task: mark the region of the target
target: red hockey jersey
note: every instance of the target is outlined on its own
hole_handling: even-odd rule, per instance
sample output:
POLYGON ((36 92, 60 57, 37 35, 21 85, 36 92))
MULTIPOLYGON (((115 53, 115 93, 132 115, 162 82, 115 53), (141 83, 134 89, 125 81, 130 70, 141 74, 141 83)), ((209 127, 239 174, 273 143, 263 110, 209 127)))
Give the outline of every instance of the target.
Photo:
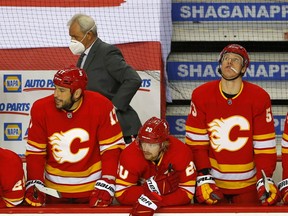
POLYGON ((288 177, 288 114, 287 112, 286 119, 284 125, 284 130, 281 143, 282 147, 282 177, 283 179, 287 179, 288 177))
POLYGON ((31 120, 28 132, 28 138, 26 151, 27 167, 27 174, 28 180, 37 179, 44 181, 46 186, 53 188, 62 193, 62 197, 72 198, 85 197, 89 197, 90 193, 94 189, 95 181, 103 175, 109 175, 116 176, 120 151, 124 146, 124 142, 121 129, 112 103, 106 98, 98 93, 89 91, 85 91, 84 98, 78 108, 72 112, 56 109, 53 95, 40 99, 33 104, 31 111, 31 120))
POLYGON ((23 200, 25 191, 25 182, 23 166, 22 161, 18 155, 12 151, 7 149, 0 148, 0 207, 13 207, 20 204, 23 200))
POLYGON ((168 170, 168 167, 171 162, 173 170, 178 171, 180 175, 179 189, 172 193, 162 196, 163 205, 183 205, 191 202, 195 191, 195 185, 196 173, 191 151, 184 143, 172 136, 169 136, 169 145, 168 149, 161 158, 158 164, 145 159, 144 155, 136 140, 122 151, 120 158, 118 176, 116 180, 116 191, 115 196, 120 204, 129 205, 133 205, 144 192, 143 185, 148 178, 155 176, 157 172, 163 173, 168 170))
POLYGON ((244 192, 255 186, 256 181, 261 178, 261 168, 265 171, 267 176, 272 176, 276 165, 276 147, 274 121, 272 114, 270 97, 266 91, 254 84, 244 81, 240 91, 237 95, 230 99, 226 98, 222 92, 220 81, 213 81, 204 84, 195 89, 192 94, 191 107, 186 124, 186 142, 192 149, 197 170, 205 168, 211 168, 211 174, 215 177, 217 185, 227 194, 235 194, 244 192))

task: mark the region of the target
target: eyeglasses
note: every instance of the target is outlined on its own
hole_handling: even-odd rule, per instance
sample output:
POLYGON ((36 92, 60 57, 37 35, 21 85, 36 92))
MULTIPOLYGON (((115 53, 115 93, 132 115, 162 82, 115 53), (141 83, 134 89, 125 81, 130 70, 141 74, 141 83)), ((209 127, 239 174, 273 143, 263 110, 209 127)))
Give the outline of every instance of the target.
POLYGON ((231 57, 228 55, 224 55, 222 59, 222 62, 225 61, 227 62, 231 60, 232 63, 238 64, 242 64, 242 59, 241 59, 237 57, 231 57))

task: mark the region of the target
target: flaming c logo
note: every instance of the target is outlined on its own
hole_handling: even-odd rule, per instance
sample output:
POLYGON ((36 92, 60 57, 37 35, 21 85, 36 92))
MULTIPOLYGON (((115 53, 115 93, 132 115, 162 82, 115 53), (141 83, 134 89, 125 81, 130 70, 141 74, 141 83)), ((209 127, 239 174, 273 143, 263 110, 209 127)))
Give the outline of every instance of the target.
POLYGON ((211 133, 210 137, 211 143, 212 148, 217 152, 221 152, 220 151, 225 149, 229 151, 235 151, 243 147, 246 143, 248 139, 248 137, 239 137, 235 140, 234 141, 230 140, 230 132, 235 126, 239 126, 241 131, 242 130, 248 130, 250 129, 250 125, 249 123, 244 117, 240 116, 235 116, 225 119, 215 119, 207 125, 210 127, 208 129, 211 133))
POLYGON ((89 140, 89 136, 88 132, 82 129, 76 128, 65 132, 55 133, 51 136, 49 138, 51 146, 52 144, 52 149, 53 155, 56 161, 61 164, 65 162, 75 163, 83 159, 87 154, 89 150, 88 146, 84 148, 79 148, 78 152, 76 153, 72 153, 71 150, 71 146, 72 142, 76 139, 80 139, 80 143, 85 142, 89 140))

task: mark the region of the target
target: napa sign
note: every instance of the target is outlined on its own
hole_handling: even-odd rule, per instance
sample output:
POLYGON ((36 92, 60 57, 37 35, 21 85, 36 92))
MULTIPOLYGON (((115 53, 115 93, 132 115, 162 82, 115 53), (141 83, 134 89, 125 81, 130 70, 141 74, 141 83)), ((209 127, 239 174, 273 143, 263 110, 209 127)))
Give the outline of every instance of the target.
POLYGON ((193 3, 172 3, 172 21, 191 21, 195 22, 206 21, 264 21, 283 21, 287 22, 288 16, 288 3, 257 3, 253 2, 249 3, 241 3, 236 1, 232 3, 193 3))

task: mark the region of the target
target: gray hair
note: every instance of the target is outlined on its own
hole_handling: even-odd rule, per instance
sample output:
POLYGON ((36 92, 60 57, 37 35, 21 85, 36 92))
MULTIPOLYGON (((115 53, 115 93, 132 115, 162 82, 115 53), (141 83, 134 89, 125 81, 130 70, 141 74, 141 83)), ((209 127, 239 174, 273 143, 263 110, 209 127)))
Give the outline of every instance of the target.
POLYGON ((91 31, 96 35, 97 35, 97 27, 95 22, 93 18, 90 16, 83 14, 78 13, 80 14, 75 14, 68 22, 67 24, 68 28, 75 22, 77 22, 79 24, 81 32, 85 34, 86 32, 90 30, 91 31))

